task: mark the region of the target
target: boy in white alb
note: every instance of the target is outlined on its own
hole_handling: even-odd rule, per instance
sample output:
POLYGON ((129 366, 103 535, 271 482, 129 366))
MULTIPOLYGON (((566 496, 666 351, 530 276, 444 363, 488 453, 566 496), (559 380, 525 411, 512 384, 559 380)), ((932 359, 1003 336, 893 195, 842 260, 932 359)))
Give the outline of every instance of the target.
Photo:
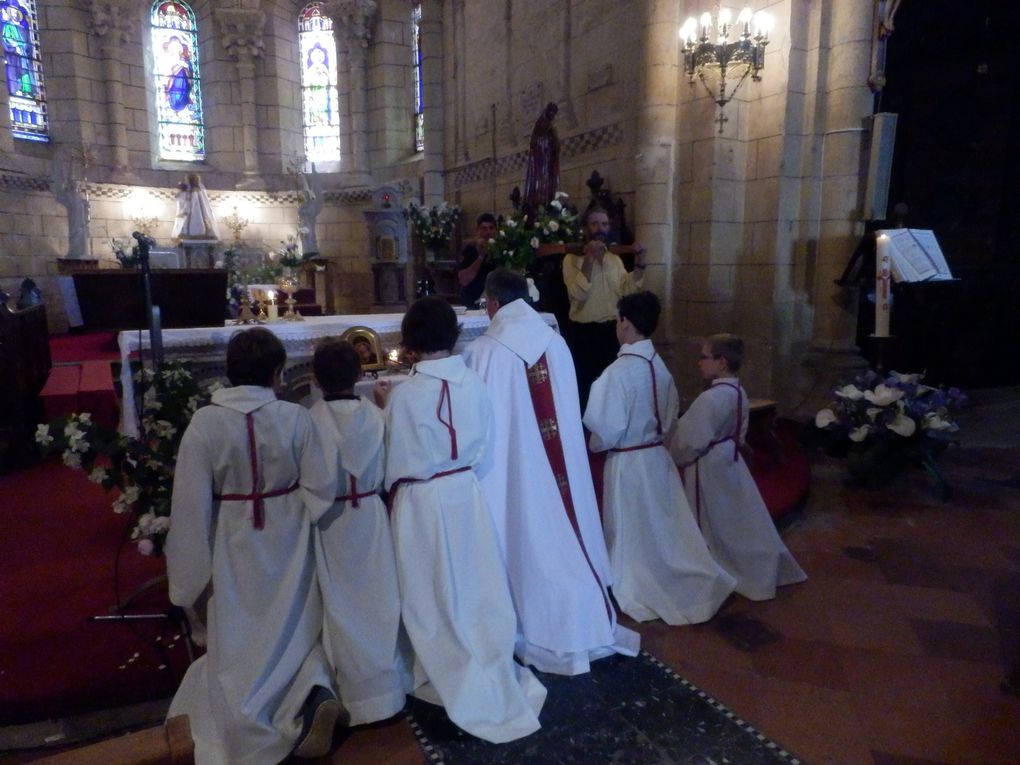
POLYGON ((287 356, 281 341, 263 327, 237 332, 227 344, 226 370, 233 387, 216 390, 211 405, 196 411, 182 439, 176 463, 166 557, 171 602, 192 609, 208 596, 208 652, 189 667, 167 715, 189 715, 197 765, 280 762, 288 756, 315 757, 328 753, 340 708, 332 687, 328 663, 320 641, 322 610, 316 578, 311 528, 333 504, 336 470, 326 463, 309 412, 297 404, 277 400, 274 391, 287 356))
POLYGON ((497 744, 526 736, 540 727, 538 716, 547 691, 528 669, 513 662, 516 621, 504 561, 474 470, 490 450, 491 406, 482 380, 452 353, 459 330, 454 309, 438 297, 424 297, 413 303, 402 321, 402 346, 415 363, 409 380, 390 389, 385 380, 377 383, 377 397, 385 399, 386 443, 385 484, 389 492, 404 624, 426 683, 414 695, 444 706, 450 719, 468 733, 497 744))
POLYGON ((712 558, 690 510, 678 472, 664 444, 679 412, 679 398, 673 380, 649 338, 656 328, 661 308, 656 295, 644 290, 621 298, 617 305, 617 338, 622 345, 617 358, 593 384, 583 422, 591 432, 591 451, 609 451, 604 468, 603 518, 613 577, 613 593, 621 609, 638 622, 659 618, 671 625, 699 623, 710 619, 733 590, 736 582, 712 558))
POLYGON ((752 600, 773 599, 777 587, 804 581, 806 576, 781 539, 739 450, 746 436, 749 416, 747 396, 736 376, 742 362, 744 347, 742 339, 722 333, 707 338, 701 349, 698 368, 710 387, 699 395, 679 421, 671 443, 672 457, 684 471, 684 485, 688 500, 711 552, 722 567, 736 579, 736 592, 752 600))
POLYGON ((354 385, 361 375, 360 353, 347 341, 331 338, 317 344, 313 361, 313 375, 324 396, 310 410, 326 456, 336 465, 335 505, 315 525, 316 563, 324 610, 323 643, 336 675, 340 699, 350 715, 351 726, 387 719, 402 709, 411 684, 409 652, 400 637, 400 601, 392 536, 386 506, 380 497, 385 463, 383 414, 375 404, 354 394, 354 385))

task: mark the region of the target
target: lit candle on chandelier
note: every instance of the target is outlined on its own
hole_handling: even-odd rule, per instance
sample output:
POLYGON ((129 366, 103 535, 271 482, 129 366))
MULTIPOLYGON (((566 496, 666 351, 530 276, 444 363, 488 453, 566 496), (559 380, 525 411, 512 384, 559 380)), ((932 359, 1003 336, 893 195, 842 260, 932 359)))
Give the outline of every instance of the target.
POLYGON ((891 288, 891 274, 889 250, 890 241, 888 235, 882 233, 877 237, 876 246, 876 272, 875 295, 875 337, 889 337, 890 322, 891 288))
POLYGON ((269 289, 266 293, 268 303, 266 307, 268 319, 272 321, 279 319, 278 306, 275 300, 275 292, 269 289))

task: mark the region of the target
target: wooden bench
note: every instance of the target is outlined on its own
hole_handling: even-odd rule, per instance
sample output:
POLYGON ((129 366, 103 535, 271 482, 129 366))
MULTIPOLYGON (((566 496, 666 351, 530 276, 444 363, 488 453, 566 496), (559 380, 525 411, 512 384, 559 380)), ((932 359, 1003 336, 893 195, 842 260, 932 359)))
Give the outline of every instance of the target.
POLYGON ((39 304, 23 309, 13 308, 8 295, 0 289, 0 470, 9 462, 22 462, 35 453, 33 437, 35 426, 41 416, 39 394, 46 382, 51 366, 48 325, 45 305, 39 304))

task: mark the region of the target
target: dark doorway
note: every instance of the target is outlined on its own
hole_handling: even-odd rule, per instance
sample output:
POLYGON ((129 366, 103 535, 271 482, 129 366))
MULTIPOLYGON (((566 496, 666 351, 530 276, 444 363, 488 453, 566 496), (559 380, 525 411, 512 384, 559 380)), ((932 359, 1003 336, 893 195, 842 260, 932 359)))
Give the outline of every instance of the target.
POLYGON ((899 9, 887 51, 887 87, 878 99, 878 110, 899 114, 889 204, 903 201, 910 206, 909 227, 934 229, 955 277, 961 280, 951 295, 922 306, 923 326, 912 326, 913 334, 932 336, 937 356, 917 359, 938 381, 971 387, 1020 383, 1020 166, 1020 110, 1017 99, 1020 76, 1010 32, 1020 27, 1020 5, 1013 0, 906 0, 899 9))

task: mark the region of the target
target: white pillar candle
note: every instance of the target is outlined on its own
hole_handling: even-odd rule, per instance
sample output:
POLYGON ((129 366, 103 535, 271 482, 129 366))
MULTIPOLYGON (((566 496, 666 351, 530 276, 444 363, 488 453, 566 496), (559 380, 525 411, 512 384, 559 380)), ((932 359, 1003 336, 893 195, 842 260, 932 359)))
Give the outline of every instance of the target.
POLYGON ((278 306, 275 300, 275 294, 271 291, 267 291, 268 302, 266 308, 268 319, 269 321, 273 321, 279 319, 278 306))
POLYGON ((891 275, 889 249, 890 242, 888 235, 881 234, 877 236, 876 249, 875 316, 875 327, 874 336, 879 337, 889 337, 890 320, 891 286, 891 275))

